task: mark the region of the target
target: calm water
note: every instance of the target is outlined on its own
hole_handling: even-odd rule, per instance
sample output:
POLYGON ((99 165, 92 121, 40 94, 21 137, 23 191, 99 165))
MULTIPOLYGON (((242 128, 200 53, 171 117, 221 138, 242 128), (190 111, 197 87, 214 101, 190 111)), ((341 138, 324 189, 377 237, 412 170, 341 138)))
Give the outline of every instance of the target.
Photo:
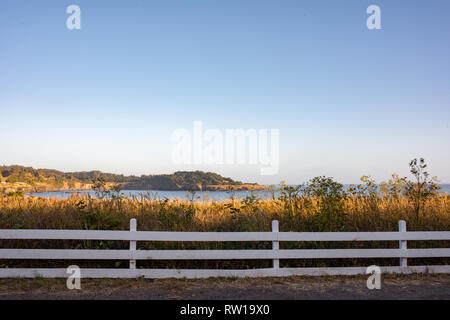
MULTIPOLYGON (((135 197, 139 198, 143 197, 151 199, 162 199, 166 198, 173 199, 187 199, 193 196, 184 191, 173 191, 151 190, 125 190, 120 193, 126 197, 135 197)), ((272 195, 262 191, 236 191, 232 193, 225 191, 214 191, 202 192, 198 191, 195 195, 201 201, 216 200, 218 201, 233 198, 244 198, 252 194, 258 195, 262 198, 271 198, 272 195)), ((90 195, 96 197, 97 193, 94 191, 60 191, 58 192, 53 192, 35 193, 27 194, 27 196, 31 196, 49 198, 55 197, 65 199, 75 195, 84 196, 90 195)))
MULTIPOLYGON (((233 192, 223 191, 207 191, 203 192, 197 192, 195 196, 199 196, 200 201, 216 200, 218 201, 233 198, 244 198, 252 194, 258 195, 262 198, 271 198, 273 194, 262 191, 237 191, 233 192)), ((166 197, 170 199, 187 199, 189 194, 185 191, 173 191, 151 190, 126 190, 121 192, 122 195, 126 197, 135 197, 139 198, 144 197, 152 199, 163 199, 166 197)), ((65 199, 76 195, 85 196, 90 195, 94 197, 96 196, 96 191, 60 191, 58 192, 53 192, 35 193, 27 194, 27 196, 31 196, 49 198, 58 198, 65 199)), ((442 185, 441 191, 450 194, 450 184, 442 185)), ((274 196, 278 196, 278 192, 276 192, 274 196)))

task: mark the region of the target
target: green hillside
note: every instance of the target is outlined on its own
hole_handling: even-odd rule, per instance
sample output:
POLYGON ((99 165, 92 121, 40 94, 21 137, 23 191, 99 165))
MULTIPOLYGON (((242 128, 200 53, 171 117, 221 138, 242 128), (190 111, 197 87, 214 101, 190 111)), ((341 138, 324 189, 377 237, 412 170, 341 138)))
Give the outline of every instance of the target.
POLYGON ((194 190, 205 189, 209 186, 214 185, 226 185, 237 186, 242 185, 242 182, 227 178, 215 173, 210 172, 194 171, 190 172, 186 171, 175 172, 174 174, 153 175, 131 176, 127 176, 109 173, 104 173, 100 171, 72 172, 67 173, 50 169, 36 169, 29 167, 15 165, 13 166, 0 166, 0 180, 3 185, 8 184, 25 184, 34 187, 48 187, 45 189, 58 189, 83 188, 91 183, 95 180, 100 179, 107 182, 119 184, 122 189, 133 189, 148 190, 152 189, 167 190, 194 190))

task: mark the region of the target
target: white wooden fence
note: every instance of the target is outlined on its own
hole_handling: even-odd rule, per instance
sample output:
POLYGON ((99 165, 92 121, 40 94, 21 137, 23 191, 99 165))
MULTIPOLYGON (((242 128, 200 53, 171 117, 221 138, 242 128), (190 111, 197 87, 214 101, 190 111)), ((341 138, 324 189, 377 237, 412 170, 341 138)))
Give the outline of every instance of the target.
MULTIPOLYGON (((22 259, 129 260, 130 264, 128 269, 99 269, 81 269, 82 278, 185 278, 290 276, 295 275, 348 275, 365 274, 367 266, 359 267, 319 268, 279 268, 279 259, 316 259, 361 258, 399 258, 399 266, 381 267, 381 271, 387 273, 450 273, 450 265, 426 266, 407 266, 407 258, 450 257, 450 248, 407 249, 407 241, 420 240, 450 240, 450 231, 436 232, 407 232, 405 221, 399 221, 399 232, 321 232, 317 233, 293 232, 278 232, 278 221, 272 221, 272 232, 167 232, 137 231, 136 220, 131 218, 129 231, 61 230, 0 230, 0 239, 57 240, 124 240, 130 243, 130 250, 69 250, 47 249, 0 249, 0 259, 22 259), (273 259, 273 268, 240 270, 196 269, 136 269, 136 260, 223 260, 225 259, 273 259), (136 250, 136 241, 198 241, 202 242, 243 241, 272 241, 272 250, 136 250), (309 249, 303 250, 291 249, 287 250, 279 249, 279 241, 392 241, 399 241, 399 249, 309 249)), ((25 278, 41 277, 60 278, 67 277, 66 269, 54 268, 45 269, 41 268, 0 268, 0 278, 27 277, 25 278)))

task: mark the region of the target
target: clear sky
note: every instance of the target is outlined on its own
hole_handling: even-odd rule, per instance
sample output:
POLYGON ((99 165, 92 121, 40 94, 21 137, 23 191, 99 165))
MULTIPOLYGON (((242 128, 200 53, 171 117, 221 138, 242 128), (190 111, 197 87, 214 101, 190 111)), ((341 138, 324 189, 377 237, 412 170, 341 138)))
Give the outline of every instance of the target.
POLYGON ((372 174, 378 181, 389 178, 391 173, 408 174, 408 161, 415 157, 425 157, 429 163, 429 172, 450 183, 450 1, 446 0, 369 0, 281 0, 173 0, 131 1, 71 0, 45 1, 1 0, 0 8, 0 164, 16 164, 69 171, 98 169, 103 171, 127 174, 153 174, 196 169, 212 171, 237 179, 262 183, 300 183, 316 175, 332 176, 343 183, 356 183, 362 174, 372 174), (280 167, 277 175, 261 177, 258 165, 175 165, 171 159, 173 130, 180 128, 191 130, 196 119, 202 121, 205 128, 280 129, 280 167), (380 5, 382 30, 368 30, 366 8, 372 4, 380 5), (68 30, 66 8, 74 3, 81 8, 81 30, 68 30))

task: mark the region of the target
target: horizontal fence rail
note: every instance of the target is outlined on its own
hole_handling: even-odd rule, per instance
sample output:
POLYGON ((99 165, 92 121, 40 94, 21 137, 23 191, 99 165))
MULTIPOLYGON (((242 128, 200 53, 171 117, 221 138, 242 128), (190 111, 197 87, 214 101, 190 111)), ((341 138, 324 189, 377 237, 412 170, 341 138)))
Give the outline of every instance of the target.
POLYGON ((417 258, 450 257, 450 249, 411 249, 407 250, 397 249, 304 249, 274 250, 140 250, 136 251, 124 250, 85 250, 31 249, 0 249, 0 259, 57 259, 61 260, 65 259, 82 260, 144 260, 198 260, 259 259, 316 259, 339 258, 417 258))
MULTIPOLYGON (((407 232, 405 221, 399 221, 399 232, 279 232, 277 220, 272 222, 272 232, 169 232, 137 231, 136 219, 130 219, 130 231, 68 230, 0 230, 0 240, 105 240, 128 241, 130 245, 129 250, 24 249, 0 249, 0 259, 23 260, 130 260, 129 269, 82 269, 82 276, 96 278, 132 278, 137 277, 160 278, 182 277, 196 278, 228 276, 239 277, 304 275, 343 275, 364 274, 367 268, 361 267, 327 268, 280 268, 279 263, 280 259, 330 259, 353 258, 399 258, 399 267, 382 267, 383 272, 398 273, 450 273, 450 266, 407 266, 407 258, 450 258, 450 248, 407 249, 407 241, 429 241, 450 240, 450 231, 407 232), (137 260, 232 260, 259 259, 272 260, 273 268, 244 270, 156 269, 136 269, 137 260), (136 241, 231 242, 272 241, 272 249, 244 250, 136 250, 136 241), (278 249, 281 241, 287 242, 320 241, 399 241, 398 249, 278 249)), ((17 277, 67 277, 64 269, 46 269, 2 268, 0 272, 0 278, 17 277)))
POLYGON ((55 240, 112 240, 135 241, 164 241, 207 242, 216 242, 265 241, 372 241, 423 240, 449 240, 449 231, 439 232, 407 232, 403 233, 397 232, 279 232, 277 235, 272 232, 167 232, 137 231, 133 232, 127 231, 108 231, 86 230, 0 230, 0 239, 55 240))

